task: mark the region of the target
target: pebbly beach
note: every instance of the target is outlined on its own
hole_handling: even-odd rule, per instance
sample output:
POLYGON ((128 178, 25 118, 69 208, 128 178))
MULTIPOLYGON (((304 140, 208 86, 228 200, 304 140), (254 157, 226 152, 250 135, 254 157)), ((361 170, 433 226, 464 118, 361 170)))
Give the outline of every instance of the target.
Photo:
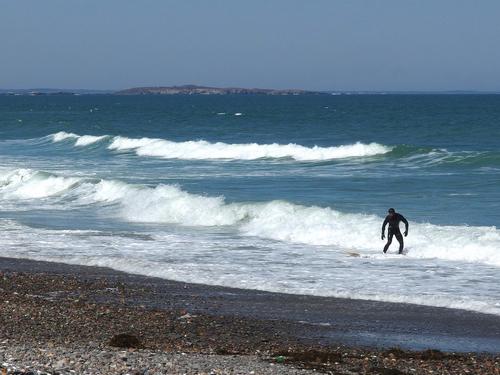
POLYGON ((2 296, 0 311, 0 363, 3 373, 32 374, 244 374, 301 374, 316 373, 339 374, 500 374, 500 316, 449 309, 368 301, 281 294, 177 282, 123 273, 106 268, 90 267, 0 257, 0 292, 2 296))

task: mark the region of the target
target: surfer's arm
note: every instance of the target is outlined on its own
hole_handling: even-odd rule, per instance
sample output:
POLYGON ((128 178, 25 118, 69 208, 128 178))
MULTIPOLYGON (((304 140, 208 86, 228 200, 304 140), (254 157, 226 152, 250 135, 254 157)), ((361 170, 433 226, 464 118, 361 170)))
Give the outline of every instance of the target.
POLYGON ((388 218, 386 217, 383 223, 382 228, 381 238, 384 239, 385 235, 384 236, 385 232, 385 228, 388 222, 388 218))
POLYGON ((405 225, 405 237, 408 233, 409 224, 408 222, 404 216, 400 215, 401 222, 402 221, 405 225))

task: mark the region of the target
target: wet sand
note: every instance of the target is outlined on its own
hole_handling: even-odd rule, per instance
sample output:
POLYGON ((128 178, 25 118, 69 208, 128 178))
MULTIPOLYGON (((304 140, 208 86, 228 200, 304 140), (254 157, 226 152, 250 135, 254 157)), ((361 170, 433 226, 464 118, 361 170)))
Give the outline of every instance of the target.
MULTIPOLYGON (((47 347, 68 349, 68 364, 77 349, 86 352, 96 350, 116 352, 109 344, 114 335, 126 333, 139 339, 139 345, 124 344, 140 363, 143 355, 184 352, 188 355, 201 355, 209 362, 215 358, 244 356, 245 368, 256 373, 290 373, 294 367, 305 373, 311 368, 329 373, 387 373, 384 369, 399 371, 391 373, 462 373, 466 370, 472 373, 500 374, 500 316, 450 309, 369 301, 282 294, 185 283, 128 274, 105 268, 79 266, 5 258, 0 258, 0 292, 2 296, 0 339, 6 347, 15 348, 27 345, 32 348, 47 347), (248 356, 255 356, 255 362, 248 362, 248 356), (443 352, 467 353, 463 354, 448 354, 443 352)), ((212 367, 208 364, 196 369, 178 369, 188 373, 202 373, 212 367)), ((6 350, 0 348, 0 360, 6 361, 6 350)), ((236 373, 228 368, 219 373, 236 373)), ((109 369, 101 373, 113 373, 109 369)))

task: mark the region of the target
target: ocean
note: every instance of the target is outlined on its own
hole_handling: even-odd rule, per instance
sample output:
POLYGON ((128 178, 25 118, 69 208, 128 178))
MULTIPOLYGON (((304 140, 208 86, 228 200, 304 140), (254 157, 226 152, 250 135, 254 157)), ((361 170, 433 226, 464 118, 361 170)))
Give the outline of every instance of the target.
POLYGON ((290 293, 411 303, 464 309, 500 315, 500 95, 345 95, 301 96, 140 96, 86 95, 78 96, 0 96, 0 256, 109 267, 123 271, 181 281, 290 293), (387 254, 382 254, 381 225, 389 206, 404 215, 411 222, 404 255, 398 255, 395 239, 387 254))

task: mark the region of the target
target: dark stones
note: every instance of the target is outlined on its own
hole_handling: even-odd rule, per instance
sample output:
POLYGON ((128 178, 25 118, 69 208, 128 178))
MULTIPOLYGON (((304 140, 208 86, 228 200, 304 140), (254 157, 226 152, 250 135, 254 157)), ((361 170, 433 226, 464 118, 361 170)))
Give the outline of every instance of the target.
POLYGON ((114 347, 127 348, 141 348, 142 346, 141 342, 140 341, 136 336, 130 334, 122 333, 123 334, 118 334, 112 337, 109 342, 109 345, 114 347))

